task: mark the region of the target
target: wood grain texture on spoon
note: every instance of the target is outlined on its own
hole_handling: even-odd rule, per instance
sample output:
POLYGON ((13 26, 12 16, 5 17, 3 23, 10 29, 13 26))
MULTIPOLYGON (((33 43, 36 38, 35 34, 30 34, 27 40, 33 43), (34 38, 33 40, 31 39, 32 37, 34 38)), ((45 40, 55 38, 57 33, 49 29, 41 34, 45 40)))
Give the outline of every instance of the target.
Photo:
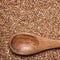
POLYGON ((59 48, 60 46, 60 41, 58 40, 54 40, 42 37, 32 34, 28 33, 21 33, 16 35, 15 35, 10 42, 10 49, 15 53, 19 55, 29 55, 37 53, 41 51, 48 50, 46 49, 59 48))

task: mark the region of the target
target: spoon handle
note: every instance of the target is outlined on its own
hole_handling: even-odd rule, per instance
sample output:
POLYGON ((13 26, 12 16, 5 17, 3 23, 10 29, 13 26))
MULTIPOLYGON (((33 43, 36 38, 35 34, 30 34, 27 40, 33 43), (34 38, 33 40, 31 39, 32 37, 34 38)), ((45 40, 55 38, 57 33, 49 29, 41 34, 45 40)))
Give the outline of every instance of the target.
POLYGON ((37 39, 41 39, 39 41, 39 49, 37 50, 41 51, 54 48, 60 48, 60 40, 56 40, 45 38, 41 38, 41 37, 37 39))

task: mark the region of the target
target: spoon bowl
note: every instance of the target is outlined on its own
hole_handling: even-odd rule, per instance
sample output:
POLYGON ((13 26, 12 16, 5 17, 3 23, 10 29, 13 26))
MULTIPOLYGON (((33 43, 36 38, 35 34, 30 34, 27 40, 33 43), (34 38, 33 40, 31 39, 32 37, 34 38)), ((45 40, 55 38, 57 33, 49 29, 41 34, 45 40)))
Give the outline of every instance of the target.
POLYGON ((24 33, 16 35, 15 35, 10 42, 10 47, 13 52, 20 55, 29 55, 35 53, 37 50, 37 46, 38 48, 39 43, 38 39, 34 36, 30 34, 22 34, 24 33))

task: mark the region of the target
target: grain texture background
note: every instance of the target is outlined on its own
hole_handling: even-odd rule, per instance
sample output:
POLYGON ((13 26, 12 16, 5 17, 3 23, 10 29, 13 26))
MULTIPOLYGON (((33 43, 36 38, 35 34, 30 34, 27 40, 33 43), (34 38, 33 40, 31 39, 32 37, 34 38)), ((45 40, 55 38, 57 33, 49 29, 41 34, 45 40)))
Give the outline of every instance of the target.
POLYGON ((54 39, 56 40, 60 40, 60 0, 0 0, 0 60, 60 60, 60 49, 54 49, 42 52, 35 55, 24 57, 26 56, 19 56, 12 53, 9 48, 9 41, 12 39, 13 35, 14 35, 21 32, 27 32, 35 34, 41 36, 48 38, 54 39))

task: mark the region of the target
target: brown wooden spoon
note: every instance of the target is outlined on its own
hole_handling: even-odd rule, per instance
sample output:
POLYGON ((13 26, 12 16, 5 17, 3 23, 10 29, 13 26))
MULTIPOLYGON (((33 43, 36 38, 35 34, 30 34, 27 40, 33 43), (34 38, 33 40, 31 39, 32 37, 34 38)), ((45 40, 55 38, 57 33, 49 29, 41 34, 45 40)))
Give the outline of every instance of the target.
POLYGON ((37 53, 41 51, 48 50, 46 49, 59 48, 60 46, 60 41, 58 40, 54 40, 42 37, 32 34, 28 33, 20 33, 22 34, 18 34, 14 36, 10 42, 10 49, 15 53, 19 55, 29 55, 37 53))

